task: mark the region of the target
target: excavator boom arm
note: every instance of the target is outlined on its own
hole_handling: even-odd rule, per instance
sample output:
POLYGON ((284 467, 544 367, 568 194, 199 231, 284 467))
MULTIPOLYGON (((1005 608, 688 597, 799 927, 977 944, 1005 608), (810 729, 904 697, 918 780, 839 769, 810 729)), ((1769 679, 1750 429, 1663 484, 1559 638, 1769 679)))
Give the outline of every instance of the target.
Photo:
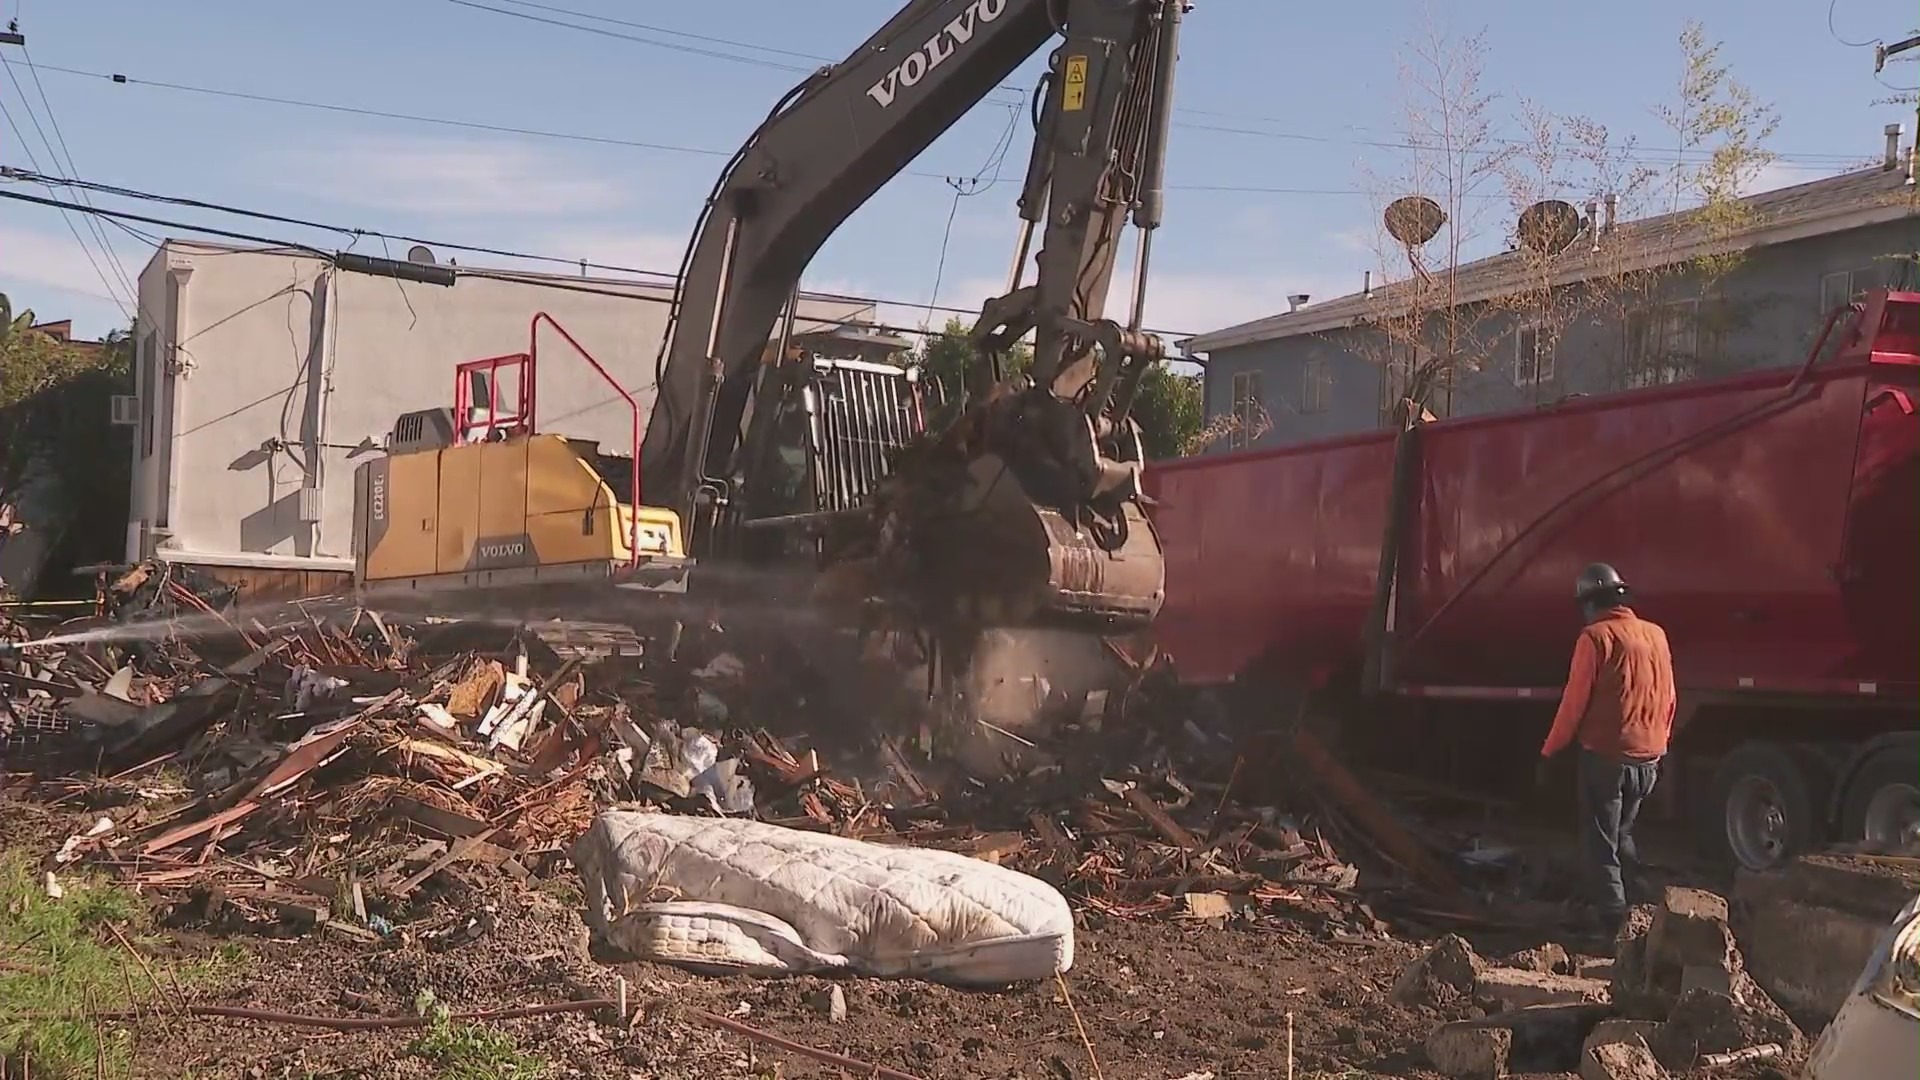
POLYGON ((708 202, 687 260, 642 451, 643 483, 653 499, 687 512, 703 479, 724 469, 733 439, 709 437, 736 429, 748 390, 746 377, 811 258, 842 223, 1048 40, 1053 31, 1045 0, 914 0, 840 64, 819 72, 795 88, 734 158, 708 202))
MULTIPOLYGON (((1158 225, 1159 180, 1173 45, 1182 0, 913 0, 840 64, 821 70, 791 90, 730 162, 707 202, 681 272, 673 320, 655 373, 656 399, 641 450, 643 489, 652 503, 671 506, 690 521, 701 492, 721 490, 732 467, 755 368, 783 307, 796 301, 797 283, 814 255, 845 219, 1057 34, 1064 38, 1042 87, 1047 92, 1020 210, 1029 225, 1016 271, 1034 223, 1045 222, 1037 284, 987 303, 981 327, 1013 336, 1037 329, 1036 378, 1070 391, 1092 381, 1084 361, 1100 336, 1089 323, 1101 315, 1119 229, 1130 208, 1144 229, 1158 225), (1070 366, 1084 374, 1055 377, 1070 366)), ((1098 404, 1103 407, 1113 379, 1105 376, 1098 404)))

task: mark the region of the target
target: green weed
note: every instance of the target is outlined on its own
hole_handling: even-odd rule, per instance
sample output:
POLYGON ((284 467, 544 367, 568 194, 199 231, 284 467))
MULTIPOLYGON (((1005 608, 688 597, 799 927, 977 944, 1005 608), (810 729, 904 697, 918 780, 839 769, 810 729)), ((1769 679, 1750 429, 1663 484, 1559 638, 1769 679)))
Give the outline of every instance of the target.
POLYGON ((547 1074, 547 1063, 522 1054, 510 1036, 482 1025, 467 1024, 453 1020, 445 1007, 435 1002, 431 991, 425 991, 416 1003, 416 1008, 430 1017, 430 1023, 408 1048, 410 1052, 436 1063, 439 1080, 534 1080, 547 1074))
POLYGON ((0 1060, 23 1061, 33 1076, 56 1080, 73 1076, 126 1075, 131 1047, 130 1035, 80 1015, 88 1012, 133 1008, 222 977, 242 963, 243 955, 233 948, 201 961, 186 964, 137 959, 128 946, 144 954, 146 908, 132 893, 81 875, 60 875, 61 899, 49 898, 36 859, 22 851, 0 852, 0 1000, 8 1006, 0 1015, 0 1060), (128 944, 123 945, 112 929, 117 926, 128 944))

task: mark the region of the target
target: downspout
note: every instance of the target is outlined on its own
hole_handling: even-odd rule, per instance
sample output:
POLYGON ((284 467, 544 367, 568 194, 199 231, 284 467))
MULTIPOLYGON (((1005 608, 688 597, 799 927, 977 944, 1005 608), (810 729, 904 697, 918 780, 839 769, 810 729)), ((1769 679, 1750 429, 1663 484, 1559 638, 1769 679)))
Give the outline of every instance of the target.
POLYGON ((181 451, 176 439, 185 402, 184 384, 192 370, 190 354, 182 347, 191 336, 185 293, 194 269, 191 259, 169 253, 167 267, 169 319, 164 333, 159 339, 165 351, 154 365, 162 387, 162 408, 156 410, 155 450, 164 455, 152 517, 153 534, 147 544, 148 554, 157 554, 161 547, 170 545, 173 534, 172 514, 176 492, 180 489, 181 451))
POLYGON ((315 419, 313 440, 307 451, 309 463, 304 485, 312 492, 301 497, 311 500, 308 551, 310 557, 322 557, 323 515, 328 439, 327 421, 333 386, 338 316, 336 292, 339 269, 329 266, 316 282, 322 286, 318 299, 322 307, 322 343, 314 374, 321 381, 315 419))

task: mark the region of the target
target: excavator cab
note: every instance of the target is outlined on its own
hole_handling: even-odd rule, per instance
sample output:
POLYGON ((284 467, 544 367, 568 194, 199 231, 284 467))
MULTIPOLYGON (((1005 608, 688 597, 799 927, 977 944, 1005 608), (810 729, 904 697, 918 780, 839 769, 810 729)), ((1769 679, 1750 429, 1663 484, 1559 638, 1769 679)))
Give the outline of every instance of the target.
POLYGON ((770 345, 755 376, 754 392, 742 422, 744 433, 724 526, 710 533, 750 563, 783 562, 817 565, 840 527, 863 516, 870 497, 893 472, 899 453, 924 435, 929 410, 939 406, 941 387, 904 361, 909 341, 865 325, 847 324, 827 330, 789 335, 786 348, 770 345))

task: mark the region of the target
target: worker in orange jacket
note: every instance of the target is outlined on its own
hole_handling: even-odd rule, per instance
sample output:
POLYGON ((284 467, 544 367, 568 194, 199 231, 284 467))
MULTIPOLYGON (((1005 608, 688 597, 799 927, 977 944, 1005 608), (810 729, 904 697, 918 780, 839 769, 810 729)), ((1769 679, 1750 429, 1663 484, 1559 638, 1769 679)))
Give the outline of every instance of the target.
POLYGON ((1656 785, 1661 761, 1667 750, 1677 702, 1669 642, 1663 628, 1628 608, 1629 587, 1612 566, 1597 563, 1586 567, 1577 580, 1576 597, 1588 622, 1575 643, 1569 677, 1551 729, 1540 751, 1543 776, 1547 760, 1576 740, 1579 744, 1578 777, 1583 843, 1600 879, 1598 914, 1613 927, 1627 910, 1626 881, 1637 875, 1638 863, 1632 830, 1642 804, 1656 785))

